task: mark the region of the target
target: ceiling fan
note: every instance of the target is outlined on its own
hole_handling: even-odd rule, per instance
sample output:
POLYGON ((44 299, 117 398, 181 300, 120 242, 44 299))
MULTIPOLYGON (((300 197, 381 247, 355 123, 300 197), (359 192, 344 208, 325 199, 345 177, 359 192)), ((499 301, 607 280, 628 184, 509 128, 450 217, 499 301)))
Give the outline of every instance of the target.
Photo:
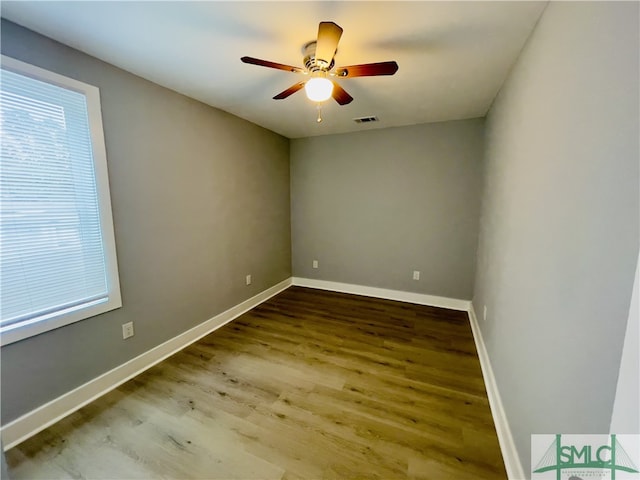
POLYGON ((304 88, 308 98, 318 104, 319 113, 318 122, 322 121, 320 113, 320 103, 325 101, 332 97, 340 105, 349 104, 353 99, 337 82, 329 77, 342 78, 348 78, 370 76, 393 75, 398 69, 397 63, 393 61, 338 67, 334 70, 334 57, 337 51, 337 46, 343 32, 342 28, 333 22, 320 22, 318 30, 317 40, 305 44, 302 51, 304 55, 304 67, 297 67, 246 56, 240 59, 244 63, 267 67, 307 75, 309 78, 299 82, 274 96, 273 99, 281 100, 304 88))

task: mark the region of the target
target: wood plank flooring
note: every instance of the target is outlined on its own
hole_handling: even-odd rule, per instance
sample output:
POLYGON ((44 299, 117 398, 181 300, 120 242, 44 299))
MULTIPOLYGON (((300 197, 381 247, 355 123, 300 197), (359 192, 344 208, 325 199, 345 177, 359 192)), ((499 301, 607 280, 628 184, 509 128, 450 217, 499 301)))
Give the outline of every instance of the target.
POLYGON ((6 453, 12 479, 96 478, 301 479, 506 479, 467 313, 291 286, 287 290, 6 453))

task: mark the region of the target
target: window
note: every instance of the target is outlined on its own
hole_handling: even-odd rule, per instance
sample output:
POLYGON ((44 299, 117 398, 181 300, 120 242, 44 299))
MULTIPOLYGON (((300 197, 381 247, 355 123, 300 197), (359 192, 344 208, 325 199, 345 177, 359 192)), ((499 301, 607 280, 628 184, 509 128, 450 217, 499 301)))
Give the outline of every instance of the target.
POLYGON ((2 55, 0 91, 0 340, 4 345, 120 307, 121 304, 99 95, 97 88, 6 57, 2 55))

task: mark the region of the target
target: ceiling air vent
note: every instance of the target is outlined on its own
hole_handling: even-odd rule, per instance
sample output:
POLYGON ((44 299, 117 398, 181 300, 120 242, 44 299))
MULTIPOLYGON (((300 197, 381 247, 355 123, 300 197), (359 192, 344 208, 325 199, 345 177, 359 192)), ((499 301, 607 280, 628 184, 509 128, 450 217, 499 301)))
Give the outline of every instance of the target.
POLYGON ((380 120, 375 116, 366 116, 362 117, 352 119, 356 123, 360 123, 358 124, 365 123, 377 122, 380 120))

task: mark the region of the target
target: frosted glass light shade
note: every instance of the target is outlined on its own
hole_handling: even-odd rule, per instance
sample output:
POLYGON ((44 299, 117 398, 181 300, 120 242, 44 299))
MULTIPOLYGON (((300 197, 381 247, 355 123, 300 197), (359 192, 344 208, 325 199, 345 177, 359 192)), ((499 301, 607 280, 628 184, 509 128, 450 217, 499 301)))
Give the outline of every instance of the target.
POLYGON ((327 100, 331 97, 333 89, 333 83, 326 78, 320 77, 315 77, 308 80, 305 85, 305 90, 307 97, 311 100, 315 102, 322 102, 327 100))

